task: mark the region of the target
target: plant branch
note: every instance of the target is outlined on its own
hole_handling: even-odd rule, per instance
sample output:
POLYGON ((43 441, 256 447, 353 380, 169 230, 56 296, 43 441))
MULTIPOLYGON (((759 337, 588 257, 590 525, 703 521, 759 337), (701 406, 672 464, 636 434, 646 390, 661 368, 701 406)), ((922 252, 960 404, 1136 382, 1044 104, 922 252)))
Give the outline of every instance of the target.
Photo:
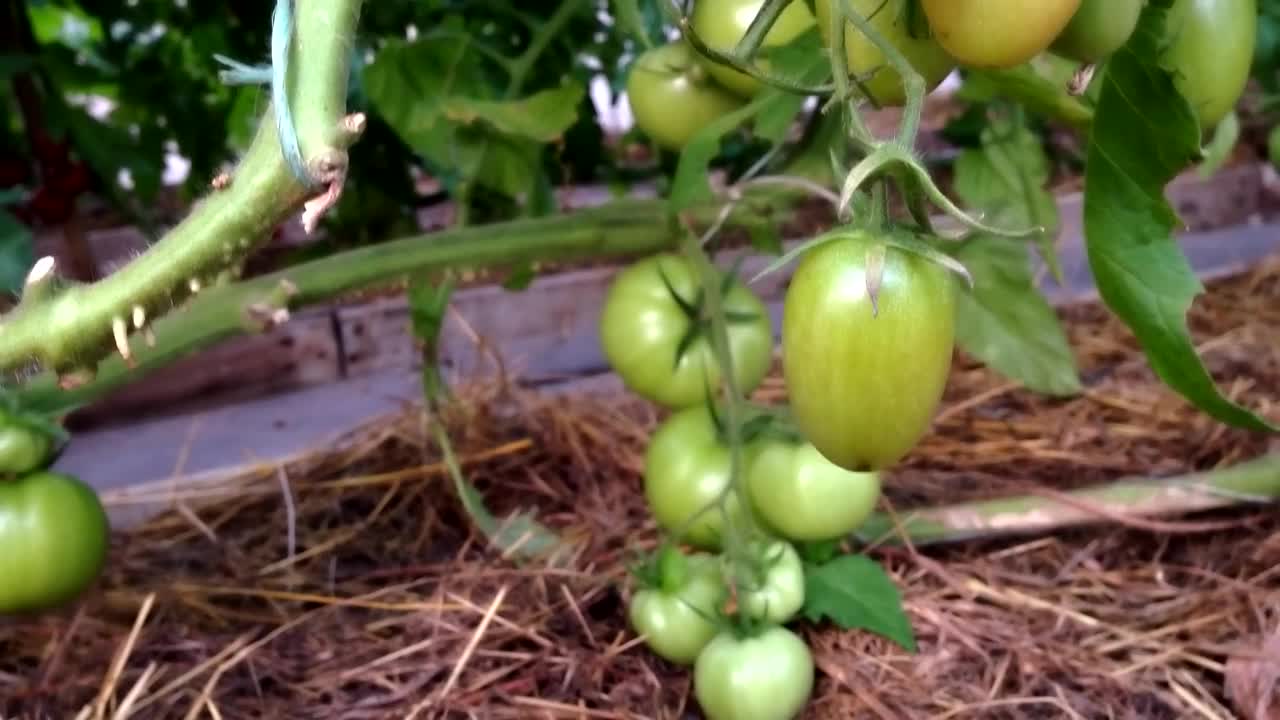
MULTIPOLYGON (((261 329, 247 315, 285 311, 322 302, 354 289, 393 284, 413 275, 449 268, 475 269, 541 261, 565 261, 579 258, 634 255, 672 248, 678 243, 666 222, 663 200, 619 200, 602 207, 564 214, 433 232, 355 249, 298 265, 265 276, 208 290, 193 300, 178 316, 166 317, 155 324, 156 346, 139 348, 131 366, 115 356, 104 361, 95 380, 76 389, 60 389, 52 373, 36 376, 14 391, 25 405, 48 412, 66 413, 171 362, 233 336, 261 329)), ((778 222, 772 211, 804 195, 792 189, 763 188, 748 195, 753 202, 741 204, 728 220, 741 226, 778 222)), ((700 223, 713 223, 723 208, 712 204, 695 212, 700 223)))
POLYGON ((309 175, 323 190, 315 197, 290 173, 282 154, 271 108, 266 110, 254 141, 231 179, 217 179, 210 194, 178 225, 145 253, 108 277, 90 284, 61 284, 50 261, 36 265, 40 272, 29 277, 26 297, 11 313, 0 318, 0 372, 22 371, 34 365, 58 373, 64 386, 71 387, 92 379, 100 362, 115 350, 127 364, 135 361, 129 335, 142 332, 150 338, 151 324, 203 288, 238 276, 243 259, 281 222, 302 206, 304 225, 311 231, 320 216, 337 201, 347 174, 347 149, 363 132, 364 116, 345 114, 350 47, 359 17, 361 0, 308 0, 299 3, 295 40, 291 45, 290 103, 295 109, 295 124, 309 175))
POLYGON ((555 12, 537 31, 532 38, 528 48, 512 63, 507 93, 507 97, 513 97, 519 93, 540 56, 581 6, 583 0, 562 0, 555 12))
MULTIPOLYGON (((746 31, 734 49, 733 54, 745 62, 750 62, 758 51, 768 33, 776 23, 778 19, 793 0, 773 0, 765 0, 763 5, 753 18, 746 31)), ((799 3, 804 0, 794 0, 799 3)))
POLYGON ((1270 454, 1224 468, 1167 478, 1126 477, 1112 483, 1063 493, 1037 494, 958 504, 910 511, 896 520, 885 512, 873 515, 854 535, 861 542, 885 544, 935 544, 1018 535, 1028 535, 1087 525, 1189 513, 1247 504, 1274 503, 1280 499, 1280 455, 1270 454))

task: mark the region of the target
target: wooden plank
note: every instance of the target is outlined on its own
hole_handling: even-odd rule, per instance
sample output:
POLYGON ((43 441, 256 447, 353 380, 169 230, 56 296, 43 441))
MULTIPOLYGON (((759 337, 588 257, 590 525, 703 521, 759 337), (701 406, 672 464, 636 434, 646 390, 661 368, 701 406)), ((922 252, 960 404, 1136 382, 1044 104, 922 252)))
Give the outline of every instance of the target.
MULTIPOLYGON (((346 307, 317 307, 297 315, 289 324, 265 336, 240 336, 178 363, 116 393, 76 418, 97 423, 117 413, 165 412, 193 404, 205 405, 289 390, 346 377, 358 377, 390 368, 414 369, 419 365, 405 300, 399 298, 346 307)), ((442 340, 443 367, 455 377, 490 371, 499 357, 511 372, 532 382, 546 382, 600 369, 602 361, 595 341, 595 325, 607 286, 616 268, 605 267, 541 277, 523 292, 513 293, 498 287, 471 288, 458 292, 442 340)), ((1249 164, 1227 168, 1208 179, 1186 172, 1170 185, 1167 194, 1191 231, 1245 225, 1261 212, 1263 187, 1261 165, 1249 164)), ((1088 277, 1088 268, 1082 245, 1082 196, 1074 192, 1058 199, 1062 227, 1058 242, 1069 287, 1088 277)), ((788 273, 782 272, 761 281, 754 289, 773 305, 776 323, 788 273)), ((600 189, 579 188, 569 204, 586 205, 608 200, 600 189)), ((750 275, 766 266, 768 258, 752 257, 743 268, 750 275)))

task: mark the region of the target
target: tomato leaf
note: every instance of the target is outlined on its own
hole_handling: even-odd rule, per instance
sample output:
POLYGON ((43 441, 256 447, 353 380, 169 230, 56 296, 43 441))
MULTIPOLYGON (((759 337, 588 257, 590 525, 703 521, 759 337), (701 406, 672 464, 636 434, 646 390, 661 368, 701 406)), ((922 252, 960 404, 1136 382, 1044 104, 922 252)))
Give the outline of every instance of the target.
POLYGON ((576 82, 537 92, 522 99, 507 101, 482 100, 465 97, 449 97, 442 102, 442 112, 449 119, 461 124, 471 124, 482 120, 499 133, 544 142, 551 142, 560 138, 577 120, 577 110, 585 91, 581 84, 576 82))
POLYGON ((892 580, 876 562, 862 555, 843 555, 819 566, 806 566, 805 604, 800 613, 813 623, 827 617, 844 629, 864 629, 890 639, 910 652, 916 652, 916 643, 910 621, 904 610, 900 593, 892 580))
POLYGON ((0 209, 0 293, 18 293, 22 288, 27 273, 34 262, 33 250, 31 234, 25 225, 7 210, 0 209))
POLYGON ((1148 4, 1130 41, 1110 58, 1100 89, 1094 124, 1088 144, 1085 179, 1084 228, 1088 260, 1102 299, 1135 334, 1154 372, 1170 387, 1212 417, 1233 426, 1258 430, 1275 430, 1268 422, 1223 396, 1198 355, 1187 326, 1186 315, 1195 297, 1204 290, 1172 233, 1180 218, 1164 197, 1164 187, 1199 156, 1200 125, 1188 100, 1177 91, 1173 76, 1156 61, 1168 3, 1148 4))

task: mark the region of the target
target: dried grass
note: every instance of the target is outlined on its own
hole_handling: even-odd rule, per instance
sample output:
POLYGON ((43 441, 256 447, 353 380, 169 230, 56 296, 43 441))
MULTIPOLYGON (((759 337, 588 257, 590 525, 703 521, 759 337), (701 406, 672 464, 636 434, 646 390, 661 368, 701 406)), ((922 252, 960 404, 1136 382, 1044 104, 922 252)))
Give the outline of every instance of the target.
MULTIPOLYGON (((109 570, 91 597, 65 612, 0 623, 0 718, 697 718, 687 673, 653 658, 624 626, 625 564, 656 538, 639 490, 644 441, 659 416, 626 394, 537 395, 493 384, 468 388, 447 421, 466 470, 497 512, 530 509, 574 546, 571 561, 557 567, 519 566, 473 534, 415 409, 358 430, 347 444, 186 497, 179 508, 114 535, 109 570)), ((914 657, 869 633, 806 626, 821 673, 808 718, 1248 718, 1226 690, 1229 683, 1252 695, 1240 704, 1265 708, 1276 664, 1259 654, 1280 625, 1280 514, 1274 506, 1211 512, 1213 523, 1124 521, 1014 541, 978 540, 919 549, 907 544, 874 549, 902 587, 921 647, 914 657), (1229 665, 1252 673, 1228 680, 1229 665)), ((1077 487, 1131 474, 1169 474, 1241 461, 1269 451, 1266 437, 1222 427, 1189 408, 1154 379, 1122 325, 1094 305, 1064 310, 1089 391, 1070 400, 1038 398, 961 357, 934 434, 891 476, 885 506, 899 512, 914 506, 1077 487)), ((1235 397, 1275 419, 1280 384, 1280 259, 1215 285, 1190 318, 1212 373, 1235 397)), ((776 378, 758 393, 765 401, 785 399, 776 378)))

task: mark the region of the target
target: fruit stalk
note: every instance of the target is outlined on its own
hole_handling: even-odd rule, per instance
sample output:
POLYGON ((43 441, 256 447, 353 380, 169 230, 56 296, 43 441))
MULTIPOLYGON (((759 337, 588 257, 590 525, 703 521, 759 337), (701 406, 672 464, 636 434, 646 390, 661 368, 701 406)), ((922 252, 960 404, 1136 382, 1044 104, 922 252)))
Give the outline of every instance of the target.
POLYGON ((1228 467, 1164 478, 1127 477, 1107 484, 1056 494, 1034 494, 920 509, 900 513, 897 519, 885 513, 874 514, 854 535, 861 542, 896 545, 909 541, 914 545, 935 544, 1018 535, 1036 535, 1086 525, 1182 514, 1244 505, 1274 503, 1280 499, 1280 454, 1269 454, 1228 467))

